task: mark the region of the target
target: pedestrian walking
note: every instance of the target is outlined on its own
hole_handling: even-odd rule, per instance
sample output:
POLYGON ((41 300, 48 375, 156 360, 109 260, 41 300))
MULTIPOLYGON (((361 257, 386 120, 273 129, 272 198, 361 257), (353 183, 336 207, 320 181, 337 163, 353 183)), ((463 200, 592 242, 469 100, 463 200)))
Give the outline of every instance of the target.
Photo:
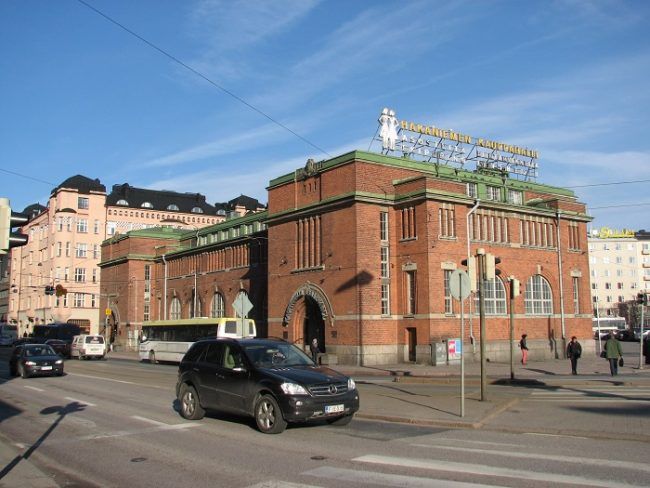
POLYGON ((521 350, 522 356, 521 362, 524 367, 527 363, 528 354, 527 339, 527 334, 522 334, 519 344, 521 350))
POLYGON ((643 353, 645 357, 645 364, 650 364, 650 334, 648 334, 642 339, 643 341, 643 353))
POLYGON ((620 342, 616 338, 614 333, 610 333, 609 337, 605 345, 605 358, 609 361, 610 369, 611 376, 616 376, 618 373, 619 360, 623 361, 622 360, 622 348, 620 342))
POLYGON ((580 357, 582 352, 582 348, 580 344, 577 340, 576 336, 572 336, 571 340, 567 346, 567 356, 570 360, 571 364, 572 372, 573 375, 577 375, 577 362, 580 357))
POLYGON ((318 355, 320 351, 319 348, 318 344, 318 340, 315 338, 311 341, 310 348, 311 355, 314 362, 314 363, 318 364, 318 355))

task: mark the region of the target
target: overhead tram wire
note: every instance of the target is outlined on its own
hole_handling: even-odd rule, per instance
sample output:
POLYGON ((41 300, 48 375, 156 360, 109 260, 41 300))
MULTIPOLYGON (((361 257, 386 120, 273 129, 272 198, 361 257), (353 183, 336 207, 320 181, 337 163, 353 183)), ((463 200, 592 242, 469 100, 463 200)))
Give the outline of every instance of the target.
POLYGON ((190 66, 170 53, 161 48, 125 26, 90 4, 83 0, 77 0, 78 2, 126 32, 181 66, 241 103, 264 117, 273 123, 284 129, 307 144, 331 158, 332 156, 326 151, 256 107, 226 88, 220 85, 196 69, 190 66))
POLYGON ((24 178, 32 180, 36 182, 43 183, 52 186, 57 186, 57 185, 48 181, 33 177, 16 172, 15 172, 1 168, 0 167, 0 171, 5 173, 24 178))
POLYGON ((617 182, 601 183, 581 185, 573 186, 568 186, 564 188, 584 188, 588 187, 607 186, 619 185, 626 184, 630 184, 650 182, 650 179, 646 179, 642 180, 638 180, 626 181, 617 182))

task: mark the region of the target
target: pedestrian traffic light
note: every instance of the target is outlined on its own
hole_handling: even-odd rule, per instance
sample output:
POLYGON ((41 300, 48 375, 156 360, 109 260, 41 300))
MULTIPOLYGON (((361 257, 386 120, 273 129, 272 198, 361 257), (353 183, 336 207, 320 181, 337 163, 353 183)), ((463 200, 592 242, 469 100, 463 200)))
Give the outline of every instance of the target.
POLYGON ((639 293, 637 294, 636 303, 643 305, 647 305, 648 303, 648 297, 646 293, 639 293))
POLYGON ((20 233, 11 232, 13 228, 22 226, 29 220, 27 215, 11 211, 9 200, 6 198, 0 198, 0 254, 6 254, 9 249, 27 244, 28 240, 28 236, 20 233))
POLYGON ((500 275, 500 270, 496 269, 496 265, 500 263, 501 259, 497 257, 490 253, 485 254, 485 279, 489 280, 493 280, 498 275, 500 275))

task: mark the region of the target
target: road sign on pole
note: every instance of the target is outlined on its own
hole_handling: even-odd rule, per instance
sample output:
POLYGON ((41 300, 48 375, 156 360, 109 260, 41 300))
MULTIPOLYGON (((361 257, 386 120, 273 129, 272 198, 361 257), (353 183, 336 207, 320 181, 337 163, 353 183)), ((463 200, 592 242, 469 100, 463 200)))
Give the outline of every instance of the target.
POLYGON ((243 337, 245 328, 244 327, 244 320, 245 318, 253 307, 253 305, 245 292, 239 292, 232 305, 235 312, 235 315, 240 317, 241 319, 240 325, 241 329, 239 332, 240 337, 243 337))
POLYGON ((452 272, 449 279, 449 283, 450 293, 452 297, 458 300, 463 300, 470 296, 471 286, 470 279, 468 273, 462 270, 458 269, 452 272))

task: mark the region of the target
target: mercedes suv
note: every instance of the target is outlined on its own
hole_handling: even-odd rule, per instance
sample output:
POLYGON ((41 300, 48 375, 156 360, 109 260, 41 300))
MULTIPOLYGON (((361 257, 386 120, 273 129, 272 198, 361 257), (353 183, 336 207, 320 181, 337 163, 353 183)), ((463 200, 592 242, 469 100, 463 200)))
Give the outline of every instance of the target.
POLYGON ((347 425, 359 407, 359 394, 353 379, 326 367, 316 365, 308 355, 294 345, 279 339, 224 339, 202 340, 194 343, 184 356, 179 366, 176 395, 180 405, 180 415, 187 419, 194 420, 202 419, 206 410, 226 411, 253 417, 260 431, 271 434, 283 432, 289 422, 303 422, 323 419, 333 425, 347 425))

